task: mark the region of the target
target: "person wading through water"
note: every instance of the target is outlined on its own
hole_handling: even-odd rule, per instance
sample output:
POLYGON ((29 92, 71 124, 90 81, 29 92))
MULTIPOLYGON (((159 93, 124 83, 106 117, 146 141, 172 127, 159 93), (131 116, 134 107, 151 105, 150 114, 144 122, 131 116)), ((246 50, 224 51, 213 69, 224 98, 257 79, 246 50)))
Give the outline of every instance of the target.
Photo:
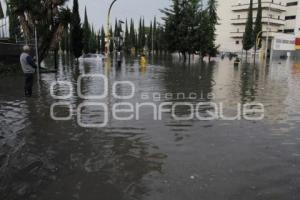
POLYGON ((34 76, 34 74, 37 68, 37 66, 32 57, 30 54, 31 48, 27 45, 23 47, 23 52, 20 57, 20 61, 22 69, 24 74, 25 80, 24 91, 25 89, 25 96, 27 97, 31 97, 32 95, 32 91, 34 76))

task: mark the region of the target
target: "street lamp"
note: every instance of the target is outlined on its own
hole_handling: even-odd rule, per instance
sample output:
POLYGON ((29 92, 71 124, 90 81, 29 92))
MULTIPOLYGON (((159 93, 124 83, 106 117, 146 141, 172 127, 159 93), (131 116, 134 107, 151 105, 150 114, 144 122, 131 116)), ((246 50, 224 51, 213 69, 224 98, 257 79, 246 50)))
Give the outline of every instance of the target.
POLYGON ((107 34, 106 39, 106 46, 105 48, 107 57, 109 54, 109 49, 111 37, 110 32, 110 18, 111 10, 113 6, 117 0, 113 0, 113 1, 110 5, 108 12, 107 19, 107 28, 106 32, 107 30, 106 36, 107 34))
POLYGON ((263 31, 260 31, 256 36, 255 44, 254 59, 254 65, 256 62, 256 58, 257 46, 261 43, 261 39, 263 31))

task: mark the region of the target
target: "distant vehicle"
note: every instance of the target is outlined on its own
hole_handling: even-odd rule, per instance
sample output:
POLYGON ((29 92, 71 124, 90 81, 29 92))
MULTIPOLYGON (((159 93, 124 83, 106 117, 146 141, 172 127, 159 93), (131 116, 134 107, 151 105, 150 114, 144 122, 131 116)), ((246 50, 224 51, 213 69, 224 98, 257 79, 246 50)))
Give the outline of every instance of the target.
POLYGON ((86 54, 82 55, 79 59, 79 61, 88 62, 102 62, 105 57, 104 55, 100 54, 86 54))

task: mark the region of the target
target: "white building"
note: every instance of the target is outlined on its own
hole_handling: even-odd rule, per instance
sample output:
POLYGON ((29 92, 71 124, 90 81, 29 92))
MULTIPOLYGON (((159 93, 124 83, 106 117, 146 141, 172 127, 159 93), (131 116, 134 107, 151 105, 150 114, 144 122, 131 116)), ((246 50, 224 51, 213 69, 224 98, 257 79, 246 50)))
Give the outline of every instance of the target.
MULTIPOLYGON (((216 43, 220 46, 220 51, 225 52, 242 52, 242 41, 246 23, 247 22, 248 12, 250 4, 250 0, 219 0, 218 3, 218 15, 220 19, 219 24, 217 27, 217 39, 216 43)), ((300 6, 298 2, 300 0, 262 0, 262 13, 263 35, 263 47, 266 43, 266 38, 268 34, 270 38, 269 47, 270 48, 272 44, 272 39, 276 38, 279 32, 290 34, 300 35, 300 6), (299 19, 298 21, 295 19, 299 19)), ((253 0, 253 23, 256 19, 258 5, 257 0, 253 0)), ((280 34, 281 39, 285 34, 280 34)))

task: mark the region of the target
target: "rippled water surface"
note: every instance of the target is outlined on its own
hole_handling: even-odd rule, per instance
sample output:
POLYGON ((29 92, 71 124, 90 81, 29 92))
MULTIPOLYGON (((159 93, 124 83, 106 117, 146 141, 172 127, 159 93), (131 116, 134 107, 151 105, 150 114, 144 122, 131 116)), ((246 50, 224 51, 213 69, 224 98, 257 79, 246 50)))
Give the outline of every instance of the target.
MULTIPOLYGON (((100 63, 89 63, 71 64, 67 58, 62 58, 58 73, 42 74, 40 83, 35 85, 33 98, 27 99, 23 97, 23 77, 19 75, 0 76, 0 199, 10 200, 17 199, 57 200, 74 199, 92 200, 105 199, 109 200, 134 199, 202 199, 209 200, 224 199, 233 200, 237 199, 290 200, 300 198, 300 122, 300 77, 300 66, 290 61, 274 61, 271 66, 265 67, 246 64, 235 68, 231 60, 217 60, 209 64, 196 62, 189 65, 165 58, 150 60, 149 65, 145 67, 140 67, 138 61, 127 59, 121 68, 114 66, 105 66, 100 63), (153 120, 153 110, 150 106, 142 108, 138 120, 122 121, 116 120, 112 115, 113 105, 124 102, 131 103, 153 103, 157 105, 168 102, 172 103, 187 102, 195 105, 201 102, 222 103, 226 114, 233 116, 237 111, 237 105, 255 102, 265 105, 265 118, 260 121, 237 120, 233 121, 216 120, 210 121, 200 121, 195 118, 184 121, 175 120, 169 112, 163 113, 162 120, 153 120), (84 74, 103 74, 108 77, 108 96, 101 100, 86 100, 78 97, 78 77, 84 74), (104 103, 108 109, 108 122, 105 128, 84 128, 78 125, 78 115, 76 109, 84 103, 104 103), (131 81, 136 87, 134 97, 127 100, 116 99, 112 94, 115 81, 131 81), (74 89, 70 98, 63 100, 54 99, 50 94, 50 86, 55 81, 68 81, 74 89), (50 105, 63 102, 69 104, 73 109, 71 120, 55 121, 50 116, 50 105), (215 95, 213 99, 207 98, 211 94, 215 95)), ((103 116, 102 109, 94 106, 82 107, 81 122, 91 124, 100 123, 103 116)), ((101 94, 104 84, 100 79, 86 78, 81 81, 81 92, 87 95, 101 94)), ((117 95, 127 95, 131 93, 131 87, 119 85, 115 91, 117 95)), ((66 95, 71 91, 65 86, 54 87, 54 95, 66 95)), ((67 107, 63 106, 54 110, 55 115, 62 117, 69 115, 67 107)), ((176 110, 177 116, 186 116, 192 111, 186 107, 181 107, 176 110)), ((203 108, 203 113, 211 108, 203 108)))

